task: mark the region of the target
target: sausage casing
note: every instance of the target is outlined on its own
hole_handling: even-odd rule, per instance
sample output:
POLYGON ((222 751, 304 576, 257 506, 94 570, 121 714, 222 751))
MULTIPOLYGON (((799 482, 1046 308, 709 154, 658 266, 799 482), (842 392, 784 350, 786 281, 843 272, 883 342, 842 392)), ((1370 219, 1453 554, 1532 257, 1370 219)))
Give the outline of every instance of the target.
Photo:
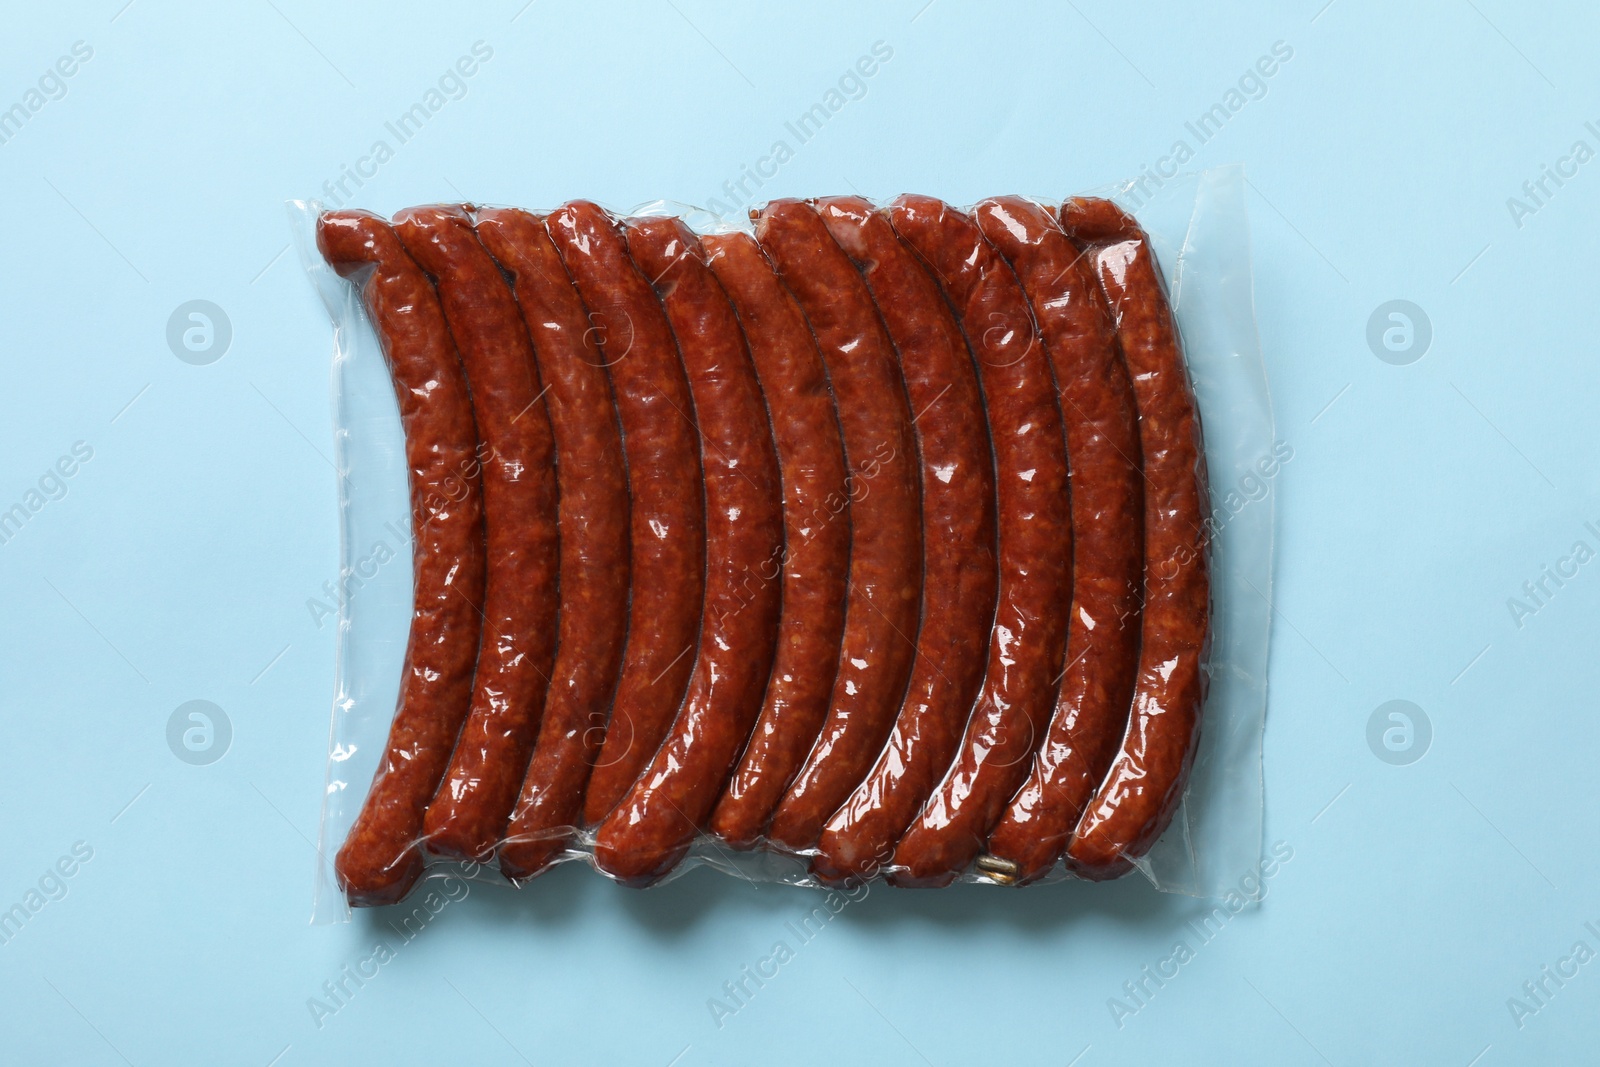
POLYGON ((683 705, 658 752, 634 786, 596 832, 595 863, 603 871, 630 885, 645 885, 659 879, 676 866, 710 813, 758 715, 777 644, 780 585, 759 579, 760 568, 781 556, 783 540, 780 474, 763 398, 739 323, 694 234, 677 218, 631 220, 626 227, 629 253, 657 291, 679 343, 693 398, 705 478, 708 564, 701 640, 683 705))
POLYGON ((603 360, 584 307, 540 218, 516 209, 478 211, 476 232, 510 281, 534 349, 557 453, 560 545, 559 637, 546 710, 500 855, 501 870, 510 878, 526 878, 540 872, 563 852, 579 820, 591 766, 599 750, 617 683, 627 634, 630 565, 628 484, 617 417, 603 360))
POLYGON ((844 451, 825 366, 803 314, 752 237, 739 231, 701 238, 710 263, 738 315, 767 402, 782 475, 785 540, 782 558, 763 566, 756 580, 782 582, 779 639, 771 676, 755 728, 713 814, 709 829, 735 848, 754 848, 781 798, 810 751, 826 718, 842 641, 850 550, 849 502, 844 451))
POLYGON ((913 253, 902 245, 887 218, 859 196, 823 199, 817 207, 830 233, 861 270, 896 349, 912 409, 920 459, 923 524, 923 616, 909 685, 889 740, 865 779, 830 818, 810 866, 823 881, 869 878, 891 858, 894 846, 948 768, 982 682, 987 641, 993 620, 998 582, 993 459, 979 385, 966 342, 939 289, 913 253))
POLYGON ((985 680, 954 763, 896 848, 890 879, 899 886, 947 885, 970 865, 1025 776, 1048 723, 1062 669, 1071 589, 1071 539, 1065 439, 1052 376, 1025 297, 1010 267, 988 243, 973 220, 933 198, 904 195, 888 211, 897 232, 927 263, 956 311, 978 363, 996 457, 1000 572, 999 601, 987 654, 985 680))
POLYGON ((1177 810, 1198 743, 1210 640, 1208 490, 1201 430, 1178 333, 1149 240, 1134 219, 1108 200, 1078 199, 1061 206, 1062 227, 1091 257, 1115 321, 1119 345, 1129 372, 1138 409, 1145 488, 1144 607, 1140 658, 1128 729, 1106 777, 1079 822, 1066 856, 1070 869, 1095 880, 1120 875, 1155 843, 1177 810))
POLYGON ((1137 413, 1128 372, 1118 352, 1114 327, 1090 259, 1072 244, 1047 208, 1016 196, 981 201, 973 213, 990 242, 1010 261, 1029 300, 1054 371, 1066 428, 1073 529, 1073 602, 1064 673, 1055 714, 1029 775, 990 837, 988 853, 1014 866, 1010 879, 1024 884, 1045 875, 1062 855, 1088 801, 1099 786, 1125 733, 1138 660, 1143 574, 1143 481, 1137 413))
POLYGON ((426 808, 437 790, 469 706, 480 637, 486 566, 477 434, 464 371, 434 290, 385 221, 364 211, 327 212, 317 222, 317 242, 326 262, 357 285, 391 371, 404 432, 413 522, 414 606, 398 703, 383 755, 362 808, 335 860, 336 876, 353 906, 387 905, 399 901, 421 875, 424 863, 419 847, 426 808))
POLYGON ((453 858, 486 861, 505 831, 542 715, 556 646, 558 529, 553 440, 532 351, 514 300, 496 263, 479 243, 466 212, 457 206, 411 207, 394 217, 393 227, 415 262, 432 278, 466 373, 482 449, 481 478, 487 555, 484 619, 471 705, 440 788, 429 806, 424 826, 429 852, 453 858))
POLYGON ((624 796, 653 757, 676 717, 694 661, 703 604, 705 531, 703 483, 692 401, 677 347, 654 290, 628 257, 624 240, 609 215, 591 202, 575 201, 549 215, 546 226, 594 322, 619 413, 631 495, 631 577, 628 639, 611 718, 585 796, 584 819, 591 826, 603 820, 624 796))
POLYGON ((920 613, 922 546, 917 462, 909 406, 893 349, 863 280, 810 204, 783 199, 766 205, 756 222, 757 238, 804 312, 828 369, 849 469, 851 551, 844 637, 827 718, 812 750, 774 814, 767 836, 780 846, 799 852, 814 847, 824 824, 862 780, 882 750, 907 688, 920 613))

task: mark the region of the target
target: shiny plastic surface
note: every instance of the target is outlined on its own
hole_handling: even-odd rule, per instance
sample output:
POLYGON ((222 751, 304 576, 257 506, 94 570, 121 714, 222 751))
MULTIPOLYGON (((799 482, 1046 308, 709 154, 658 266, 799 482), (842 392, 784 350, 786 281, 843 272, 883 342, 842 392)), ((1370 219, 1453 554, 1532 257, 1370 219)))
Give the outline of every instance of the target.
MULTIPOLYGON (((1271 476, 1262 473, 1262 464, 1282 464, 1284 447, 1274 441, 1268 393, 1256 346, 1247 224, 1239 168, 1223 168, 1169 182, 1156 198, 1140 203, 1136 221, 1148 234, 1149 255, 1170 284, 1171 305, 1205 435, 1206 460, 1213 484, 1234 485, 1245 479, 1265 488, 1246 508, 1215 507, 1216 501, 1201 501, 1212 576, 1210 630, 1215 635, 1209 669, 1201 675, 1210 679, 1197 748, 1190 753, 1193 770, 1171 813, 1171 828, 1132 864, 1162 890, 1213 896, 1225 888, 1223 872, 1241 869, 1260 855, 1260 736, 1264 707, 1269 614, 1264 598, 1271 591, 1271 476)), ((341 469, 346 473, 342 500, 344 560, 350 574, 358 574, 372 553, 368 542, 378 533, 396 541, 394 530, 402 530, 406 492, 404 442, 378 344, 352 289, 321 262, 310 242, 319 206, 297 204, 293 209, 303 257, 335 320, 335 407, 341 469)), ((883 395, 864 407, 856 432, 891 438, 900 433, 894 459, 905 461, 916 519, 921 517, 923 475, 937 475, 920 451, 928 431, 910 420, 922 418, 906 396, 907 379, 900 377, 907 351, 916 349, 903 330, 886 329, 882 296, 871 288, 872 266, 858 252, 841 247, 810 203, 779 210, 796 212, 817 226, 808 227, 806 256, 822 256, 851 267, 831 284, 804 292, 815 271, 795 273, 792 284, 764 283, 764 297, 796 296, 793 307, 786 307, 790 358, 803 360, 808 347, 794 335, 795 320, 806 323, 827 372, 840 357, 859 357, 852 335, 876 344, 868 355, 893 372, 892 382, 901 393, 885 412, 883 395), (830 352, 825 317, 842 297, 857 307, 834 323, 836 335, 830 352)), ((341 605, 341 651, 322 833, 324 855, 344 837, 358 812, 378 755, 383 751, 399 678, 404 633, 395 625, 393 605, 347 597, 341 605)), ((711 812, 697 813, 687 820, 703 828, 685 847, 673 847, 676 866, 649 874, 670 876, 704 862, 746 878, 806 885, 820 884, 810 865, 816 859, 815 836, 878 762, 895 762, 892 746, 885 745, 909 705, 906 684, 913 676, 923 590, 921 523, 917 521, 916 588, 907 587, 910 623, 874 624, 878 633, 895 633, 898 684, 891 699, 876 698, 886 713, 858 723, 873 739, 850 746, 852 770, 843 777, 848 789, 818 816, 812 810, 802 822, 816 821, 816 830, 802 825, 791 847, 733 850, 703 829, 712 820, 711 812)), ((1021 710, 1030 727, 1022 740, 966 732, 963 751, 1009 744, 1022 754, 1016 765, 1006 765, 1018 781, 1001 790, 995 809, 1005 809, 1031 770, 1055 714, 1064 668, 1071 668, 1065 649, 1047 679, 1051 685, 1045 705, 1021 710)), ((736 245, 749 267, 766 263, 748 235, 769 236, 747 219, 723 219, 680 205, 648 205, 635 214, 680 214, 694 231, 715 238, 699 243, 712 277, 728 264, 719 264, 718 245, 736 245)), ((983 847, 995 821, 1003 818, 1003 810, 975 818, 956 851, 932 864, 939 872, 922 884, 939 884, 951 879, 1005 885, 1016 879, 991 863, 983 847)), ((577 824, 545 827, 547 860, 594 860, 595 833, 577 824)), ((859 496, 879 491, 878 472, 863 470, 851 452, 849 427, 842 436, 850 477, 842 524, 855 536, 859 496)), ((603 322, 596 308, 582 304, 595 328, 597 347, 611 356, 629 352, 630 337, 614 328, 628 318, 603 322)), ((971 354, 991 421, 997 411, 981 354, 988 344, 1005 343, 1004 331, 974 339, 972 324, 965 324, 971 354)), ((317 917, 332 922, 349 913, 330 870, 319 881, 317 917)), ((772 351, 755 342, 766 335, 756 322, 740 322, 750 341, 748 356, 769 395, 774 386, 763 361, 772 351)), ((783 433, 776 427, 779 406, 766 399, 775 423, 759 428, 774 436, 784 480, 784 508, 792 497, 783 433)), ((1047 325, 1038 332, 1044 339, 1022 347, 1043 367, 1051 394, 1057 389, 1051 361, 1045 358, 1052 330, 1047 325)), ((758 741, 764 730, 759 712, 770 711, 770 689, 759 705, 751 696, 745 708, 758 741)), ((726 299, 742 316, 751 294, 725 282, 726 299)), ((903 885, 921 880, 893 863, 876 871, 903 885)), ((1000 563, 1004 567, 1006 497, 997 496, 1000 563)), ((678 417, 695 443, 700 443, 691 400, 678 417)), ((814 747, 807 763, 823 762, 817 758, 831 739, 837 745, 840 732, 822 726, 822 745, 814 747)), ((478 878, 501 878, 489 865, 471 865, 465 873, 478 878)), ((795 514, 784 511, 785 548, 796 536, 795 514)), ((1011 276, 1010 286, 1027 293, 1028 272, 1024 266, 1011 276)), ((836 373, 825 380, 842 417, 840 382, 836 373)), ((1071 575, 1071 554, 1066 539, 1056 550, 1067 558, 1057 565, 1064 575, 1071 575)), ((427 874, 464 873, 453 863, 435 862, 427 874)), ((764 249, 777 263, 774 278, 786 283, 782 253, 764 249)), ((1063 445, 1071 444, 1072 414, 1057 428, 1063 445)), ((937 266, 923 256, 914 259, 936 285, 937 266)), ((1060 863, 1048 866, 1043 881, 1070 876, 1060 863)), ((981 211, 957 208, 977 229, 985 222, 981 211)), ((692 664, 701 658, 689 647, 682 667, 685 684, 692 664)), ((697 629, 701 629, 703 600, 693 587, 697 629)), ((624 224, 619 217, 605 220, 621 242, 624 224)), ((852 212, 868 207, 849 197, 836 202, 852 212)), ((736 783, 745 762, 736 761, 724 772, 736 783)), ((784 574, 781 612, 787 611, 789 575, 784 574)), ((998 251, 994 256, 1009 275, 1014 269, 998 251)), ((976 643, 981 650, 992 643, 985 630, 976 643)), ((764 845, 764 834, 735 843, 764 845)), ((874 218, 893 220, 886 203, 874 218)), ((863 542, 866 547, 882 547, 877 534, 863 542)), ((729 803, 730 794, 723 784, 719 808, 729 803)), ((949 795, 964 798, 965 790, 958 782, 949 795)), ((895 567, 910 565, 903 547, 895 567)), ((1034 202, 1053 212, 1059 201, 1034 202)), ((770 567, 767 581, 777 586, 779 576, 770 567)), ((1057 492, 1064 514, 1069 494, 1057 492)), ((832 668, 819 662, 818 671, 826 677, 832 668)), ((638 481, 630 482, 637 506, 638 481)), ((776 662, 784 664, 781 640, 776 662)), ((477 209, 479 219, 495 213, 477 209)), ((1102 194, 1118 197, 1119 189, 1102 194)))

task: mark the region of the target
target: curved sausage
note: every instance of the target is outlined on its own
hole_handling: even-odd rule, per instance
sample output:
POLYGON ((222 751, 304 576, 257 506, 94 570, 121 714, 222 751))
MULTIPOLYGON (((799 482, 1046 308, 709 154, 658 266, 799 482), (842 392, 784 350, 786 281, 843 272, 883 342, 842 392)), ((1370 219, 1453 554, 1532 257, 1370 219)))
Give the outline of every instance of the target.
POLYGON ((665 875, 679 862, 710 813, 760 711, 777 644, 780 585, 759 579, 760 568, 781 556, 783 545, 780 475, 763 397, 736 317, 694 234, 677 218, 651 218, 626 223, 628 252, 656 289, 678 340, 694 401, 705 481, 708 567, 701 640, 686 698, 673 726, 646 771, 597 831, 594 861, 601 870, 629 885, 647 885, 665 875))
POLYGON ((547 217, 547 228, 597 328, 620 418, 631 493, 632 565, 628 639, 611 718, 584 802, 584 822, 596 825, 612 811, 648 764, 674 721, 694 662, 703 601, 705 532, 703 484, 691 397, 677 348, 655 293, 628 257, 623 239, 609 215, 593 203, 575 200, 547 217))
POLYGON ((433 281, 467 375, 473 410, 483 448, 481 479, 487 554, 487 571, 483 626, 471 705, 443 780, 426 814, 424 832, 428 851, 451 858, 486 861, 504 832, 539 725, 555 652, 557 560, 556 495, 553 442, 530 345, 514 301, 496 264, 478 242, 466 212, 458 207, 431 206, 407 209, 394 216, 393 229, 413 259, 433 281))
POLYGON ((352 906, 387 905, 401 900, 422 873, 424 862, 419 847, 425 812, 439 785, 470 703, 479 645, 486 570, 477 434, 465 375, 435 292, 386 222, 368 212, 348 211, 323 214, 317 225, 318 246, 329 265, 357 284, 392 374, 404 432, 413 522, 414 606, 398 703, 384 753, 363 806, 335 860, 337 878, 352 906))
POLYGON ((560 546, 559 637, 547 705, 500 856, 501 871, 511 879, 524 879, 539 873, 563 852, 580 819, 585 788, 602 739, 618 680, 627 633, 630 566, 628 485, 617 416, 602 359, 583 306, 541 219, 517 209, 496 209, 477 212, 477 235, 508 276, 534 349, 557 453, 560 546))
POLYGON ((888 209, 896 231, 927 263, 955 309, 976 358, 986 398, 997 469, 1000 576, 999 604, 987 654, 985 681, 954 763, 896 849, 891 881, 902 886, 946 885, 970 865, 1031 766, 1031 759, 1048 723, 1062 669, 1070 599, 1071 541, 1065 439, 1051 372, 1025 297, 1012 271, 968 217, 929 197, 903 196, 888 209))
POLYGON ((843 631, 850 550, 846 466, 835 410, 820 352, 799 309, 754 240, 743 232, 702 237, 710 265, 738 314, 768 407, 782 475, 785 545, 780 559, 764 562, 756 580, 782 582, 779 640, 770 680, 751 738, 713 813, 709 829, 735 848, 753 848, 822 728, 836 674, 843 631))
POLYGON ((1045 874, 1060 857, 1090 797, 1100 785, 1126 729, 1139 652, 1143 542, 1143 491, 1137 414, 1128 373, 1118 353, 1114 328, 1090 260, 1075 248, 1046 208, 1018 196, 983 200, 973 212, 987 238, 1010 261, 1029 300, 1053 367, 1066 427, 1070 476, 1074 558, 1073 601, 1064 675, 1055 714, 1028 777, 990 837, 985 866, 997 880, 1027 883, 1045 874))
POLYGON ((851 557, 844 637, 826 721, 813 748, 775 812, 767 837, 778 845, 798 852, 814 846, 825 822, 859 784, 883 748, 908 685, 920 612, 922 545, 915 447, 910 427, 911 415, 893 349, 860 274, 828 233, 817 211, 799 200, 778 200, 767 205, 757 218, 757 238, 805 314, 829 372, 850 472, 851 557))
POLYGON ((897 236, 887 218, 860 196, 822 199, 817 206, 830 234, 861 270, 896 349, 914 417, 920 457, 923 522, 923 617, 909 687, 887 744, 871 771, 828 822, 810 867, 825 882, 870 878, 891 858, 894 846, 949 767, 983 679, 985 645, 994 620, 997 586, 994 463, 979 385, 967 344, 935 282, 897 236))
POLYGON ((1091 879, 1115 878, 1151 847, 1169 823, 1179 803, 1198 741, 1210 643, 1208 492, 1201 429, 1175 323, 1167 303, 1158 264, 1139 223, 1109 201, 1078 198, 1061 206, 1061 224, 1074 242, 1090 256, 1114 318, 1120 347, 1130 375, 1138 411, 1145 483, 1144 608, 1139 666, 1128 728, 1105 779, 1085 811, 1068 848, 1067 863, 1073 871, 1091 879))

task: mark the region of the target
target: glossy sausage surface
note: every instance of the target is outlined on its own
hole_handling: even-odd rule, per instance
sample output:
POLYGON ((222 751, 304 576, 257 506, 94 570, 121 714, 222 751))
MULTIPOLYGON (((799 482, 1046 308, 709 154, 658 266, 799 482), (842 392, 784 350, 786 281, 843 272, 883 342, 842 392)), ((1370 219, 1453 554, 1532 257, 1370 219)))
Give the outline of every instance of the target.
POLYGON ((317 225, 318 247, 330 266, 357 285, 390 369, 404 430, 413 526, 414 604, 398 703, 384 752, 362 808, 335 860, 336 875, 353 906, 395 904, 423 873, 420 839, 426 810, 444 774, 469 707, 480 636, 486 571, 478 437, 464 372, 434 289, 385 221, 364 211, 324 213, 317 225))
POLYGON ((769 840, 795 852, 813 848, 825 822, 864 778, 882 750, 904 696, 911 668, 920 613, 922 545, 917 457, 911 429, 911 413, 894 351, 864 282, 812 206, 792 199, 769 203, 756 221, 757 238, 804 312, 827 366, 849 467, 851 551, 844 637, 827 719, 810 754, 777 808, 768 832, 769 840))
POLYGON ((1064 229, 1091 257, 1115 321, 1120 348, 1129 371, 1138 409, 1145 482, 1145 595, 1139 668, 1128 729, 1106 777, 1086 809, 1067 851, 1068 866, 1082 876, 1098 879, 1117 876, 1148 851, 1172 819, 1182 795, 1198 742, 1207 681, 1206 662, 1210 646, 1208 488, 1200 425, 1177 330, 1149 240, 1134 219, 1108 200, 1080 199, 1065 202, 1059 215, 1064 229))
POLYGON ((590 779, 584 805, 584 821, 591 826, 606 818, 654 756, 677 714, 694 664, 703 604, 705 569, 705 523, 703 482, 692 400, 676 344, 655 292, 629 259, 623 237, 607 212, 587 201, 574 201, 548 216, 547 229, 593 321, 619 412, 631 495, 631 574, 629 630, 621 675, 603 745, 590 779))
POLYGON ((781 581, 780 633, 772 673, 752 736, 713 813, 710 830, 735 848, 755 847, 773 812, 812 747, 826 717, 837 670, 843 632, 850 549, 849 500, 844 451, 825 367, 804 316, 752 237, 736 232, 701 238, 711 266, 738 314, 767 403, 782 474, 785 545, 781 558, 764 564, 754 579, 761 582, 781 581))
POLYGON ((760 579, 760 567, 780 556, 783 544, 780 474, 761 390, 738 321, 694 234, 676 218, 647 218, 626 223, 629 253, 659 294, 682 353, 695 406, 706 492, 707 568, 705 612, 698 652, 683 705, 658 752, 626 796, 596 832, 595 865, 626 884, 645 885, 661 878, 679 862, 708 817, 754 725, 770 675, 778 634, 780 585, 760 579))
POLYGON ((1074 556, 1073 605, 1063 678, 1055 713, 1031 771, 989 839, 988 854, 1010 866, 994 865, 1003 879, 1026 883, 1045 875, 1060 858, 1089 799, 1100 784, 1126 730, 1138 659, 1143 577, 1143 478, 1137 414, 1129 375, 1118 351, 1114 326, 1090 260, 1071 243, 1048 209, 1019 197, 1003 197, 982 201, 973 212, 988 239, 1011 263, 1031 304, 1054 371, 1066 427, 1070 476, 1074 556))
POLYGON ((486 862, 504 833, 542 717, 556 645, 558 537, 554 445, 528 335, 500 270, 478 240, 466 212, 458 206, 413 207, 396 215, 392 225, 411 256, 432 279, 466 373, 482 449, 481 477, 487 557, 484 619, 471 705, 440 788, 429 807, 423 828, 429 852, 448 857, 486 862))
POLYGON ((998 583, 993 458, 978 380, 966 342, 939 289, 912 251, 903 246, 886 217, 860 196, 822 200, 817 207, 832 237, 860 268, 897 351, 912 410, 920 457, 923 524, 923 616, 910 683, 886 746, 865 779, 831 817, 821 837, 811 870, 825 882, 869 878, 891 859, 894 846, 949 767, 982 681, 998 583))
POLYGON ((617 683, 627 634, 630 565, 628 485, 617 416, 601 354, 584 307, 540 218, 514 208, 478 211, 477 235, 508 276, 534 349, 557 453, 556 472, 559 491, 560 567, 559 637, 546 710, 500 855, 501 870, 510 878, 527 878, 541 871, 562 854, 577 827, 591 767, 599 750, 617 683))
POLYGON ((904 195, 888 211, 897 232, 923 258, 948 297, 967 336, 983 384, 997 466, 1000 579, 999 604, 988 646, 985 681, 954 762, 896 849, 890 879, 900 886, 941 886, 957 878, 981 852, 991 829, 1026 776, 1050 718, 1062 669, 1071 595, 1071 536, 1065 439, 1051 370, 1023 292, 1011 268, 986 241, 974 220, 933 198, 904 195))

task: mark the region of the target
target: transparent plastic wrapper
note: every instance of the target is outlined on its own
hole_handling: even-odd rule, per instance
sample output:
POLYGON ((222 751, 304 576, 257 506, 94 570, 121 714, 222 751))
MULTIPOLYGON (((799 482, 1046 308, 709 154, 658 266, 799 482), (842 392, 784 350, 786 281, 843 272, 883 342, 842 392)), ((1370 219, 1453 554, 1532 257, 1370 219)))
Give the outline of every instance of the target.
MULTIPOLYGON (((1294 450, 1276 438, 1254 317, 1251 257, 1242 168, 1234 166, 1181 176, 1153 189, 1148 181, 1094 191, 1132 214, 1144 230, 1164 276, 1204 434, 1204 458, 1209 480, 1208 518, 1211 615, 1209 677, 1197 748, 1181 801, 1163 835, 1132 865, 1161 891, 1208 897, 1222 896, 1259 868, 1262 827, 1261 750, 1271 612, 1275 478, 1294 450)), ((348 920, 350 909, 335 870, 334 856, 355 824, 384 753, 400 693, 413 607, 413 528, 406 445, 392 376, 358 287, 362 276, 340 277, 318 251, 316 229, 324 206, 314 201, 289 204, 299 255, 331 317, 334 329, 332 393, 341 523, 340 577, 309 608, 319 621, 337 619, 338 651, 313 916, 318 923, 348 920)), ((747 879, 819 887, 807 852, 735 847, 708 832, 700 832, 665 878, 705 864, 747 879)), ((672 216, 703 237, 753 232, 750 219, 724 218, 689 206, 656 202, 617 218, 663 220, 644 228, 662 232, 661 264, 670 271, 672 216)), ((680 348, 686 331, 701 331, 691 343, 713 347, 727 327, 692 303, 693 287, 685 283, 681 307, 665 301, 680 348)), ((426 856, 425 880, 451 875, 507 884, 499 863, 437 858, 426 856)), ((871 282, 879 270, 890 280, 897 262, 872 259, 870 203, 858 220, 867 250, 846 248, 871 282)), ((576 829, 552 858, 596 863, 596 831, 576 829)), ((956 880, 1006 885, 1004 867, 981 855, 956 880)), ((1056 861, 1042 883, 1074 877, 1056 861)), ((906 387, 915 401, 918 387, 908 369, 906 387)), ((894 310, 884 308, 883 318, 894 334, 894 310)), ((475 206, 474 219, 499 212, 475 206)), ((715 436, 711 422, 694 428, 715 436)), ((1060 201, 1040 198, 1052 212, 1060 201)))

